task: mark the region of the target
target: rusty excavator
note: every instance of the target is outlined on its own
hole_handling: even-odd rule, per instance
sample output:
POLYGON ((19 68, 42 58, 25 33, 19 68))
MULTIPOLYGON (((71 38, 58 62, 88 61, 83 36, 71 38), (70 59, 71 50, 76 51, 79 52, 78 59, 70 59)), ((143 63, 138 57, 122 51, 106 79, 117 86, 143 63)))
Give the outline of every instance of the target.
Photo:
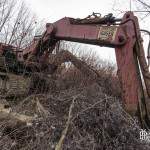
MULTIPOLYGON (((12 90, 17 89, 25 91, 28 89, 34 89, 36 82, 31 84, 30 80, 34 73, 34 77, 41 73, 44 79, 48 74, 53 74, 62 63, 70 61, 76 67, 83 73, 88 76, 92 80, 98 82, 98 74, 90 67, 77 58, 71 53, 68 51, 63 50, 57 53, 52 53, 61 40, 76 42, 95 45, 108 47, 115 48, 116 59, 118 68, 117 74, 119 79, 122 91, 122 99, 126 110, 133 115, 138 115, 142 126, 142 128, 150 128, 150 121, 148 113, 147 105, 147 101, 150 97, 150 74, 149 70, 150 56, 150 50, 148 50, 148 63, 147 63, 143 47, 141 33, 137 17, 131 12, 126 12, 122 18, 116 18, 111 14, 102 17, 99 13, 94 13, 83 19, 77 19, 66 17, 59 20, 53 23, 46 23, 46 31, 40 36, 36 38, 31 44, 31 45, 22 50, 19 50, 13 46, 0 43, 0 68, 1 86, 4 90, 8 92, 12 87, 12 90), (23 80, 29 80, 27 86, 21 87, 23 80), (19 81, 16 77, 20 76, 19 81)), ((147 30, 141 30, 145 32, 150 34, 147 30)), ((43 82, 45 80, 39 79, 43 82)))

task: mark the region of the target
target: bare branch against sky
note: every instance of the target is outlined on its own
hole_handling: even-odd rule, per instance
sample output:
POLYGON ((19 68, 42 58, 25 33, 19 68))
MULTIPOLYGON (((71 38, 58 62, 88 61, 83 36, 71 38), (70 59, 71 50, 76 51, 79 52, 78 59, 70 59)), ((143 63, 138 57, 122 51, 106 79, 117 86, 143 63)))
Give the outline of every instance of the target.
POLYGON ((149 6, 148 2, 146 2, 143 0, 135 0, 137 1, 143 5, 143 7, 144 5, 146 9, 150 9, 150 4, 149 6))
POLYGON ((38 22, 37 24, 37 19, 36 17, 30 10, 23 0, 18 0, 20 1, 14 0, 1 0, 0 5, 0 42, 13 45, 19 47, 23 47, 30 43, 30 42, 35 34, 36 30, 36 26, 39 26, 38 22))

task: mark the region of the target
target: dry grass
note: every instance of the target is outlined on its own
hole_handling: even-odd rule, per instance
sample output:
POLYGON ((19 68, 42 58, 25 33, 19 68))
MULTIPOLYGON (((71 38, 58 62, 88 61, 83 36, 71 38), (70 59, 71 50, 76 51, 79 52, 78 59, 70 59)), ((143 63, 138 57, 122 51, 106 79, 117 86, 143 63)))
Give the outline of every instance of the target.
POLYGON ((12 108, 17 112, 28 115, 35 115, 37 119, 29 125, 22 124, 18 124, 13 126, 9 125, 9 121, 4 119, 0 123, 0 131, 1 135, 0 140, 0 149, 11 149, 18 150, 16 149, 27 150, 48 150, 55 149, 55 147, 60 140, 65 129, 67 124, 69 109, 72 104, 72 100, 74 99, 74 103, 71 110, 72 112, 69 118, 69 126, 67 126, 67 130, 65 133, 65 137, 61 145, 62 149, 67 150, 91 150, 91 149, 95 150, 108 149, 106 150, 115 149, 144 149, 146 150, 150 148, 149 144, 142 143, 139 138, 139 132, 140 128, 136 120, 127 114, 122 107, 118 99, 106 95, 100 87, 95 82, 95 84, 85 87, 78 88, 74 89, 62 90, 61 92, 53 94, 35 95, 30 96, 30 98, 20 102, 16 107, 12 108), (40 111, 39 110, 36 103, 37 99, 40 103, 48 115, 40 111))
POLYGON ((56 149, 71 150, 114 150, 131 149, 144 150, 150 149, 150 144, 140 141, 139 136, 140 127, 136 118, 133 118, 125 112, 120 101, 120 90, 118 80, 115 74, 115 67, 100 60, 94 55, 90 54, 88 56, 84 54, 82 57, 80 54, 80 58, 96 71, 99 75, 99 79, 97 83, 94 83, 73 66, 63 66, 53 77, 52 85, 48 92, 44 94, 39 93, 39 91, 26 96, 26 98, 20 97, 18 102, 15 101, 15 106, 11 101, 7 101, 7 105, 11 105, 14 112, 23 114, 29 116, 33 116, 36 118, 33 122, 25 124, 20 124, 19 122, 13 123, 7 118, 0 119, 0 149, 5 150, 52 150, 56 149))
MULTIPOLYGON (((88 52, 84 52, 77 55, 79 59, 80 59, 84 62, 90 67, 97 73, 99 77, 98 80, 98 84, 102 87, 104 88, 106 94, 113 96, 120 98, 121 94, 120 84, 119 83, 118 78, 116 74, 116 66, 112 63, 107 62, 100 59, 96 53, 88 52)), ((76 68, 72 64, 68 63, 70 64, 67 63, 67 67, 63 65, 63 70, 62 68, 61 73, 58 79, 61 88, 65 88, 66 89, 74 87, 82 87, 90 85, 92 81, 83 74, 76 68)))

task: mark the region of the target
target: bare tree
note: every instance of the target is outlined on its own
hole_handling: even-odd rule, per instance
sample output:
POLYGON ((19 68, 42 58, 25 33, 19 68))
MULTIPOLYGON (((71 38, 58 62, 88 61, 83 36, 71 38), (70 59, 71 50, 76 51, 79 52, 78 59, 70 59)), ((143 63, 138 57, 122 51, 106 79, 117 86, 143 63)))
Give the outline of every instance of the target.
POLYGON ((121 14, 127 11, 133 11, 140 19, 141 20, 146 19, 144 18, 148 19, 147 18, 150 14, 150 4, 149 0, 130 0, 126 1, 124 0, 118 1, 120 0, 114 0, 113 3, 113 8, 112 8, 114 12, 118 12, 118 14, 122 13, 121 14), (122 5, 123 4, 125 5, 122 5))
POLYGON ((0 42, 13 45, 19 48, 25 47, 25 46, 29 44, 33 38, 36 32, 37 27, 35 26, 39 26, 39 22, 38 24, 36 20, 37 20, 36 16, 32 13, 23 1, 11 0, 1 0, 0 5, 0 42))
POLYGON ((145 7, 145 9, 149 9, 150 11, 150 4, 148 2, 141 0, 135 0, 137 1, 145 7))
POLYGON ((0 32, 1 32, 5 25, 9 20, 13 11, 15 3, 14 4, 14 0, 9 0, 11 1, 7 0, 1 0, 0 5, 0 32))

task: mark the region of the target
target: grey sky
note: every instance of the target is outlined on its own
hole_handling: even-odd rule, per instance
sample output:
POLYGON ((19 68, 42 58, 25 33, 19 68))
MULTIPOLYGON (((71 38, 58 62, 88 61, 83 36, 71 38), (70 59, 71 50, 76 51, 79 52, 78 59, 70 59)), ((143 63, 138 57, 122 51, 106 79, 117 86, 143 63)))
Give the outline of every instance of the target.
POLYGON ((109 0, 93 0, 95 1, 87 0, 26 0, 34 12, 41 18, 45 18, 51 21, 51 20, 54 21, 65 16, 74 17, 84 17, 93 12, 109 13, 108 12, 110 9, 111 11, 111 1, 109 0))
MULTIPOLYGON (((48 22, 54 22, 66 16, 69 17, 79 18, 83 18, 92 13, 93 12, 98 12, 102 14, 103 15, 105 15, 113 11, 112 8, 121 10, 126 11, 130 9, 130 0, 29 0, 25 0, 31 9, 40 19, 44 19, 48 22), (113 6, 115 1, 116 1, 115 6, 116 7, 113 6)), ((95 50, 99 53, 97 54, 104 59, 106 59, 115 62, 115 54, 113 49, 109 49, 102 47, 94 46, 90 46, 90 48, 95 50)), ((141 25, 145 27, 148 24, 142 22, 142 24, 141 25)), ((132 9, 135 10, 136 8, 134 4, 132 4, 132 9)), ((114 12, 116 13, 117 16, 118 14, 118 12, 114 12)))

